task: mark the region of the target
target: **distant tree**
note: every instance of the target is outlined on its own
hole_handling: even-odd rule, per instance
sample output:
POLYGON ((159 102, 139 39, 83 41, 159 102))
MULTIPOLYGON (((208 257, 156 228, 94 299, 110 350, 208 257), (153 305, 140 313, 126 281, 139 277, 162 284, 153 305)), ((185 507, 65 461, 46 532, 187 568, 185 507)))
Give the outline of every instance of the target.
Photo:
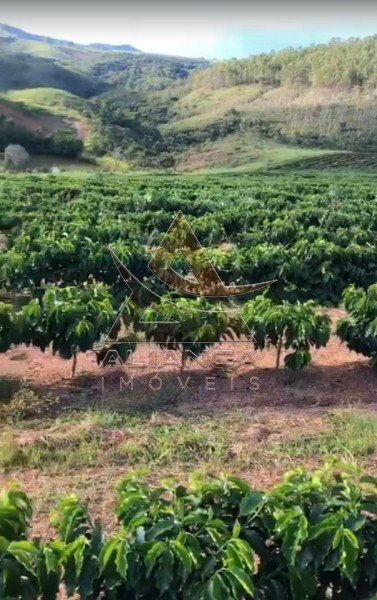
POLYGON ((70 158, 75 158, 80 155, 84 148, 84 145, 81 139, 74 135, 73 132, 63 131, 58 131, 51 136, 50 140, 50 144, 51 152, 56 155, 65 157, 70 158))
POLYGON ((166 153, 162 153, 159 159, 159 166, 166 169, 173 168, 175 167, 176 161, 173 155, 166 153))

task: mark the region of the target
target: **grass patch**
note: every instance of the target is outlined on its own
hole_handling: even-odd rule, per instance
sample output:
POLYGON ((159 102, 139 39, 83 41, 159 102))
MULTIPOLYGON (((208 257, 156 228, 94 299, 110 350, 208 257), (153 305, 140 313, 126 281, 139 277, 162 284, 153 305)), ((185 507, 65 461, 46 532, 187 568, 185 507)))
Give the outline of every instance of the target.
POLYGON ((239 171, 247 173, 272 170, 286 165, 289 169, 291 164, 297 164, 302 161, 330 156, 334 151, 318 149, 304 149, 296 147, 291 147, 279 144, 271 140, 266 140, 251 132, 231 134, 212 142, 207 142, 191 149, 181 155, 178 165, 178 169, 184 171, 198 171, 202 174, 209 173, 213 174, 239 171))
POLYGON ((26 437, 20 432, 16 451, 7 453, 8 458, 2 467, 48 469, 52 467, 62 470, 80 469, 98 466, 113 466, 121 464, 137 468, 152 464, 161 467, 196 467, 203 464, 226 464, 232 462, 232 457, 226 419, 206 417, 196 418, 178 417, 162 414, 146 417, 107 411, 93 410, 81 415, 75 413, 64 419, 57 419, 38 432, 34 422, 32 430, 33 435, 26 437))
POLYGON ((213 90, 202 89, 191 91, 178 101, 174 107, 175 113, 175 118, 167 124, 160 127, 163 132, 174 132, 203 127, 221 120, 231 110, 245 111, 254 100, 264 93, 266 88, 260 85, 241 85, 213 90))
POLYGON ((0 395, 0 400, 6 400, 0 404, 0 422, 10 423, 14 426, 18 427, 26 419, 41 416, 46 417, 53 406, 59 404, 59 399, 49 395, 47 396, 39 395, 34 390, 22 385, 19 381, 10 379, 7 386, 3 386, 2 392, 6 391, 3 399, 0 395))
POLYGON ((92 409, 46 420, 17 422, 13 429, 5 428, 0 450, 2 455, 0 466, 6 470, 36 469, 48 475, 51 471, 81 475, 88 469, 132 468, 137 470, 155 468, 160 472, 171 471, 182 473, 192 470, 249 472, 256 468, 274 472, 277 467, 285 469, 297 464, 321 460, 331 456, 361 463, 377 452, 377 415, 361 410, 348 410, 325 414, 313 421, 306 415, 298 415, 293 424, 291 416, 267 413, 263 415, 254 414, 247 410, 235 410, 229 413, 193 415, 165 412, 161 409, 151 414, 101 409, 92 409))
POLYGON ((3 431, 0 435, 0 468, 6 469, 11 467, 18 462, 18 456, 19 452, 17 444, 12 433, 8 431, 3 431))
POLYGON ((226 464, 232 459, 229 451, 227 430, 216 420, 203 419, 196 422, 180 422, 175 425, 162 425, 153 426, 147 430, 139 431, 139 434, 124 442, 120 445, 117 451, 121 460, 124 458, 130 464, 135 467, 145 464, 152 464, 158 466, 173 466, 177 465, 196 466, 204 463, 211 464, 226 464))
POLYGON ((23 103, 31 107, 42 108, 50 108, 55 109, 59 114, 62 109, 70 109, 78 111, 83 110, 86 104, 85 100, 67 91, 54 88, 43 87, 41 88, 33 88, 18 90, 11 90, 5 93, 4 97, 14 102, 23 103))
POLYGON ((274 449, 277 454, 287 455, 291 458, 305 461, 309 458, 318 456, 323 457, 334 455, 346 459, 363 460, 377 452, 377 415, 370 412, 352 409, 331 414, 327 416, 330 427, 328 431, 316 431, 311 434, 299 435, 293 441, 278 443, 274 449))

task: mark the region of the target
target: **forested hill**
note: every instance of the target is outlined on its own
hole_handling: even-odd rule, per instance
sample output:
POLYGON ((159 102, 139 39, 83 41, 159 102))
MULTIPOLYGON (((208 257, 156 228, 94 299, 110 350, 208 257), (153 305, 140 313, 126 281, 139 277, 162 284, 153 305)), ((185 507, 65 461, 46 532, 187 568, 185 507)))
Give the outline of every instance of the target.
POLYGON ((32 153, 70 156, 82 151, 100 159, 123 161, 132 167, 192 170, 211 168, 269 167, 287 161, 326 157, 328 153, 353 153, 362 153, 368 163, 376 165, 377 145, 377 36, 346 41, 334 40, 329 43, 302 49, 288 49, 236 60, 218 61, 143 53, 139 51, 121 51, 99 45, 83 46, 0 27, 0 153, 9 142, 22 143, 32 153))
POLYGON ((335 39, 327 44, 318 45, 302 49, 294 49, 290 48, 282 51, 258 55, 243 59, 235 59, 219 62, 208 69, 194 74, 191 82, 194 87, 205 87, 214 89, 244 84, 261 84, 279 86, 289 85, 322 86, 342 86, 349 88, 357 86, 375 88, 377 83, 377 35, 364 39, 351 39, 344 41, 335 39))
POLYGON ((185 58, 144 53, 127 44, 117 46, 108 44, 96 43, 85 45, 33 34, 0 23, 0 54, 2 62, 0 72, 0 91, 7 91, 11 89, 26 89, 40 87, 54 87, 82 96, 82 82, 85 83, 85 95, 95 96, 111 87, 119 87, 123 89, 144 89, 153 90, 163 88, 188 78, 191 71, 209 66, 209 62, 203 59, 185 58), (67 81, 69 71, 72 79, 67 81), (77 85, 72 81, 75 76, 77 85))

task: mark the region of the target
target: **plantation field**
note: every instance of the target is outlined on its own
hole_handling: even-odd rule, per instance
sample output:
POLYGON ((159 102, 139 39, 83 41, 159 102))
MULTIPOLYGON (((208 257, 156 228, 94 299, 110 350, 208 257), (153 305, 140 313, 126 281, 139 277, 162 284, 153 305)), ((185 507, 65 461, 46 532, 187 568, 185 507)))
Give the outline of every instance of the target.
MULTIPOLYGON (((115 484, 132 470, 143 474, 152 485, 169 477, 185 485, 193 474, 232 474, 253 485, 256 490, 270 490, 288 470, 301 465, 316 470, 330 457, 365 468, 371 476, 377 473, 376 363, 377 359, 377 245, 377 182, 371 174, 276 175, 145 176, 93 174, 0 175, 0 488, 16 479, 35 501, 31 532, 46 538, 54 534, 47 517, 59 498, 75 492, 111 533, 117 530, 115 484), (179 292, 178 283, 214 282, 203 251, 227 287, 274 281, 271 285, 242 297, 230 298, 179 292), (174 264, 173 285, 167 289, 165 279, 156 275, 149 265, 158 248, 162 275, 174 264), (245 362, 212 363, 214 354, 230 352, 236 345, 238 357, 248 355, 245 362), (133 277, 144 283, 124 306, 133 277), (191 228, 202 247, 189 246, 187 225, 191 228), (107 353, 116 351, 119 361, 112 368, 106 361, 107 353), (128 271, 114 261, 109 246, 128 271), (161 245, 169 229, 168 246, 161 245)), ((328 567, 313 566, 313 583, 303 577, 298 548, 272 578, 257 545, 234 526, 241 559, 221 559, 231 575, 223 580, 217 562, 209 581, 192 582, 194 599, 248 600, 254 595, 259 599, 329 597, 328 567), (249 543, 264 566, 259 572, 247 562, 249 543), (314 584, 317 596, 309 595, 314 584)), ((360 556, 368 544, 346 511, 344 515, 342 557, 330 585, 334 597, 366 598, 375 585, 366 581, 360 556)), ((83 594, 83 569, 92 540, 82 533, 81 510, 73 499, 65 501, 59 537, 68 547, 54 546, 54 577, 73 551, 79 579, 63 580, 69 591, 83 594)), ((192 548, 182 532, 173 545, 153 529, 148 543, 172 545, 191 574, 196 559, 186 557, 192 548)), ((116 546, 116 591, 105 598, 123 598, 130 572, 119 563, 126 551, 124 546, 116 546)), ((19 569, 29 563, 22 550, 34 556, 33 546, 17 546, 17 538, 9 551, 19 569)), ((159 573, 141 598, 167 598, 159 573)), ((148 497, 124 484, 123 508, 148 497)), ((123 517, 133 531, 147 509, 140 504, 135 518, 124 508, 123 517)), ((289 520, 298 518, 298 501, 290 499, 289 520)), ((39 590, 45 587, 43 571, 32 580, 39 590)), ((301 538, 311 540, 312 529, 302 525, 301 538)), ((110 553, 98 555, 99 565, 112 560, 110 553)), ((279 520, 273 534, 279 556, 279 520)), ((128 543, 127 533, 107 543, 128 543)), ((105 576, 98 589, 112 585, 105 576)), ((55 591, 60 575, 48 584, 55 591)))
POLYGON ((287 167, 294 172, 307 171, 311 172, 326 171, 344 173, 345 169, 351 169, 352 172, 369 173, 373 173, 376 167, 377 161, 377 155, 372 152, 333 152, 323 155, 306 157, 302 156, 296 159, 293 158, 288 164, 278 165, 273 165, 270 170, 280 171, 287 167))

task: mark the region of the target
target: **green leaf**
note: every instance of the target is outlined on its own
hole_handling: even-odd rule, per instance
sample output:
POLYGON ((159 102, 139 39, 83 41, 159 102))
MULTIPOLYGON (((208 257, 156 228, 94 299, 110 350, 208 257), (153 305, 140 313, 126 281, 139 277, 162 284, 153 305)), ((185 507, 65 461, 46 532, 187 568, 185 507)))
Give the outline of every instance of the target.
POLYGON ((208 583, 207 591, 206 596, 206 600, 230 600, 232 597, 227 586, 225 582, 224 577, 220 571, 214 575, 208 583))
POLYGON ((8 547, 8 553, 15 557, 20 564, 29 572, 34 574, 36 565, 36 558, 38 553, 37 549, 32 542, 24 541, 17 542, 11 542, 8 547))
MULTIPOLYGON (((0 537, 0 555, 5 552, 7 551, 10 542, 5 538, 6 537, 0 536, 0 537)), ((0 517, 1 519, 1 514, 0 517)))
POLYGON ((313 575, 310 570, 300 569, 294 567, 289 569, 289 575, 290 585, 292 593, 294 600, 302 600, 313 597, 315 595, 317 588, 317 583, 313 575))
POLYGON ((168 591, 172 584, 174 575, 174 557, 172 552, 170 548, 166 548, 160 560, 160 564, 155 574, 157 586, 159 590, 161 595, 168 591))
POLYGON ((250 485, 245 481, 239 478, 234 476, 230 476, 229 478, 228 476, 228 481, 236 485, 243 494, 246 494, 251 493, 250 485))
POLYGON ((241 532, 241 526, 238 520, 237 519, 234 523, 232 533, 232 537, 234 538, 238 538, 241 532))
POLYGON ((161 541, 156 541, 150 549, 147 554, 144 560, 147 571, 147 577, 149 577, 151 573, 157 562, 157 561, 164 552, 166 548, 166 543, 161 541))
POLYGON ((254 585, 252 580, 250 576, 243 570, 235 566, 231 566, 224 570, 224 571, 230 574, 232 578, 236 581, 241 589, 252 597, 253 597, 254 593, 254 585))
POLYGON ((182 576, 183 582, 186 582, 191 572, 193 567, 193 563, 190 554, 187 550, 182 543, 177 540, 171 543, 173 551, 180 562, 181 566, 182 576))
POLYGON ((264 499, 264 494, 260 492, 251 491, 241 500, 239 515, 243 516, 251 515, 264 499))
POLYGON ((292 520, 285 529, 283 542, 282 545, 282 551, 288 563, 292 567, 295 563, 297 555, 301 547, 301 545, 308 535, 308 523, 306 518, 303 514, 292 520))
POLYGON ((126 579, 128 570, 128 561, 127 557, 128 551, 128 545, 126 540, 121 540, 118 545, 116 557, 116 565, 117 571, 123 579, 126 579))
POLYGON ((177 524, 173 519, 169 520, 164 520, 157 523, 157 524, 150 528, 147 534, 147 539, 153 540, 163 535, 163 534, 170 533, 174 534, 177 530, 177 524))
POLYGON ((103 547, 100 555, 99 560, 101 568, 101 571, 104 571, 107 567, 117 548, 119 541, 120 540, 116 537, 107 541, 103 547))
POLYGON ((344 529, 343 534, 342 546, 341 559, 341 564, 342 570, 346 577, 351 581, 352 581, 357 567, 357 563, 359 551, 359 543, 357 538, 353 532, 348 529, 344 529))
POLYGON ((45 561, 47 573, 56 572, 58 571, 60 566, 58 557, 57 557, 52 549, 53 548, 45 547, 43 550, 45 561))

